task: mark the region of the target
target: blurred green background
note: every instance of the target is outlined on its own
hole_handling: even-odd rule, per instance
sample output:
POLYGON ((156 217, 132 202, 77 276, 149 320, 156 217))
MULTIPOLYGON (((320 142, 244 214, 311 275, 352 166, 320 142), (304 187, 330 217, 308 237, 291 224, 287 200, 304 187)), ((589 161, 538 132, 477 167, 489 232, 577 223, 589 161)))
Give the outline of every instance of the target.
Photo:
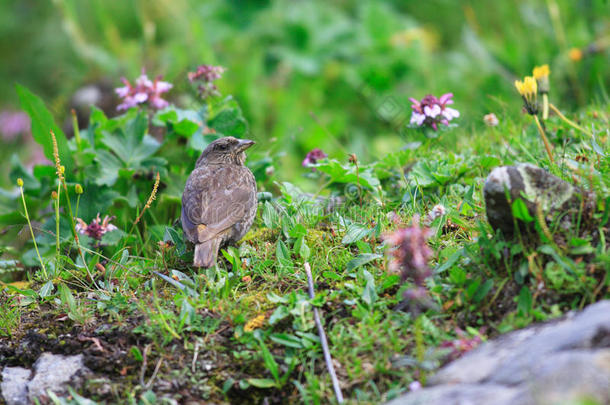
MULTIPOLYGON (((492 111, 501 119, 521 114, 521 102, 512 85, 515 78, 530 74, 533 66, 548 63, 551 67, 552 97, 562 109, 576 109, 590 102, 605 102, 607 85, 610 78, 608 43, 610 39, 610 8, 606 0, 556 0, 386 1, 357 0, 321 1, 71 0, 3 0, 0 4, 0 110, 19 110, 15 82, 26 86, 44 99, 61 125, 68 117, 76 92, 89 84, 105 89, 108 105, 118 102, 111 89, 120 86, 121 75, 133 80, 144 67, 151 78, 160 75, 175 85, 168 98, 178 105, 191 102, 182 96, 188 87, 186 73, 202 63, 226 66, 227 71, 217 85, 223 95, 232 94, 240 104, 250 125, 251 137, 259 142, 258 150, 282 157, 278 178, 291 179, 302 170, 300 163, 307 151, 319 146, 333 157, 345 160, 345 154, 354 152, 365 162, 404 145, 410 133, 404 130, 410 114, 408 97, 454 92, 455 106, 462 114, 458 122, 462 129, 453 142, 484 125, 482 116, 492 111)), ((32 158, 34 145, 22 137, 4 137, 3 161, 16 150, 24 160, 32 158)))

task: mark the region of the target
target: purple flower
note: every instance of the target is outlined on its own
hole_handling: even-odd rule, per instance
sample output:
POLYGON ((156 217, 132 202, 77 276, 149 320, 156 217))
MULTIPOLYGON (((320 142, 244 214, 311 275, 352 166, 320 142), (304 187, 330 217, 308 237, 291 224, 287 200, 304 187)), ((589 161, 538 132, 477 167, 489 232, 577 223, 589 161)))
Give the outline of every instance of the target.
POLYGON ((30 134, 31 124, 29 116, 24 112, 4 110, 0 112, 0 134, 5 141, 11 141, 21 134, 30 134))
POLYGON ((400 270, 403 281, 408 278, 412 279, 417 286, 424 287, 425 279, 431 275, 431 271, 428 265, 428 260, 432 256, 432 252, 427 244, 427 240, 431 232, 429 228, 419 226, 419 216, 415 214, 410 227, 399 229, 383 238, 395 248, 392 252, 393 260, 391 263, 391 267, 396 270, 400 270))
POLYGON ((105 233, 118 229, 118 228, 109 222, 115 218, 113 217, 109 217, 107 214, 102 221, 100 218, 100 214, 98 213, 96 218, 89 224, 85 223, 81 218, 77 218, 77 223, 75 227, 76 231, 82 234, 86 234, 90 237, 99 241, 105 233))
POLYGON ((191 83, 198 82, 198 90, 199 94, 203 99, 211 95, 218 95, 217 87, 213 82, 221 78, 226 69, 222 66, 204 65, 197 66, 196 72, 188 72, 188 78, 191 83))
POLYGON ((159 76, 152 81, 148 77, 144 71, 136 80, 134 86, 125 78, 120 78, 125 86, 121 87, 115 89, 116 94, 123 99, 121 104, 118 105, 117 110, 125 110, 143 103, 148 103, 152 108, 159 109, 165 108, 169 105, 168 101, 163 99, 161 94, 167 92, 172 88, 172 84, 160 80, 162 76, 159 76))
POLYGON ((306 156, 302 163, 303 168, 304 167, 308 167, 309 166, 317 163, 317 161, 321 160, 328 157, 328 155, 318 148, 315 148, 309 152, 306 156))
POLYGON ((442 124, 448 126, 450 121, 455 118, 459 117, 460 113, 456 110, 446 106, 452 104, 453 104, 453 93, 447 93, 438 98, 431 95, 427 95, 420 101, 413 98, 408 99, 413 103, 411 107, 413 111, 411 116, 410 123, 419 126, 427 125, 435 130, 438 130, 438 124, 442 124))

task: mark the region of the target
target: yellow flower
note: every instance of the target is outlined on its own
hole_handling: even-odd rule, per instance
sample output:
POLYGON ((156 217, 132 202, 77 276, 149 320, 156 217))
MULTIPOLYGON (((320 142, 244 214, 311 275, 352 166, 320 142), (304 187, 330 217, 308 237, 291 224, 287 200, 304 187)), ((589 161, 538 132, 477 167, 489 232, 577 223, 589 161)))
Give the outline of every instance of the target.
POLYGON ((18 177, 17 182, 18 187, 23 187, 24 183, 22 179, 23 178, 19 178, 18 177))
POLYGON ((522 97, 524 101, 526 109, 529 114, 533 115, 537 114, 538 109, 537 102, 537 92, 538 88, 536 80, 533 76, 526 76, 523 81, 516 80, 514 84, 517 90, 522 97))
POLYGON ((538 80, 544 77, 548 77, 550 73, 550 70, 548 64, 543 64, 545 65, 534 67, 533 72, 533 74, 534 78, 538 80))
POLYGON ((580 61, 583 57, 583 52, 578 48, 573 48, 569 50, 568 56, 571 61, 576 62, 580 61))
POLYGON ((250 332, 263 326, 265 321, 265 315, 261 314, 252 319, 248 321, 244 327, 244 331, 246 332, 250 332))
POLYGON ((549 82, 549 78, 550 70, 548 64, 545 65, 534 67, 533 71, 533 75, 537 82, 538 86, 539 92, 543 94, 549 92, 550 88, 549 82))

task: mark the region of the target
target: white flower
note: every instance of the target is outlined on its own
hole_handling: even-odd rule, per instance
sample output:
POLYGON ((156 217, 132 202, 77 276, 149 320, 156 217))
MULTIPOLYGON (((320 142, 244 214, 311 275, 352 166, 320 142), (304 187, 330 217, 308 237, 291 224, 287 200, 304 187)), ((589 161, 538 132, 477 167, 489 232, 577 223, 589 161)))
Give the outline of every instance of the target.
POLYGON ((419 126, 421 126, 423 123, 426 117, 426 115, 418 113, 414 111, 413 110, 412 115, 410 121, 411 124, 415 124, 419 126))
POLYGON ((490 113, 486 115, 485 115, 483 119, 486 125, 491 126, 497 126, 499 123, 499 121, 497 117, 494 113, 490 113))
POLYGON ((424 107, 424 114, 429 117, 434 118, 440 114, 441 114, 441 109, 439 105, 436 104, 431 107, 427 106, 424 107))
POLYGON ((442 113, 443 116, 449 121, 453 119, 454 118, 458 118, 460 115, 459 111, 458 111, 455 109, 447 107, 446 106, 442 113))

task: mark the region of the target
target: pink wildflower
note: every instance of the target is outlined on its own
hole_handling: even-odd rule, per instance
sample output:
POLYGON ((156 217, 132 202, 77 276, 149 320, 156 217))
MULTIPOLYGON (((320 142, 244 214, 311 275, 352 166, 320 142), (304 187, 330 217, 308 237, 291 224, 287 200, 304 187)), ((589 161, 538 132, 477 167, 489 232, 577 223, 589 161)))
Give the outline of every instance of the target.
POLYGON ((314 148, 308 153, 302 163, 303 168, 304 167, 308 167, 309 166, 317 163, 317 161, 321 160, 328 157, 328 155, 318 148, 314 148))
POLYGON ((438 130, 438 124, 442 124, 448 126, 450 121, 460 116, 460 112, 455 109, 446 106, 453 104, 453 93, 447 93, 438 98, 431 95, 427 95, 420 101, 410 97, 410 101, 413 103, 411 107, 413 111, 411 116, 410 123, 418 126, 422 126, 426 125, 433 128, 434 130, 438 130))
POLYGON ((161 95, 172 88, 172 84, 160 80, 162 76, 159 76, 152 81, 148 77, 144 71, 136 80, 134 86, 125 78, 120 78, 125 86, 121 87, 115 89, 116 94, 123 99, 121 104, 118 105, 117 110, 125 110, 143 103, 147 103, 152 107, 156 109, 166 108, 169 104, 167 100, 163 99, 161 95))
POLYGON ((14 139, 19 135, 24 135, 30 133, 31 124, 29 116, 24 112, 6 110, 0 111, 0 134, 5 141, 10 141, 14 139))
POLYGON ((118 229, 118 228, 109 222, 115 218, 113 217, 109 217, 107 214, 102 221, 100 218, 100 214, 98 213, 96 218, 89 224, 88 224, 81 219, 77 217, 77 223, 75 227, 77 232, 88 235, 90 237, 97 240, 101 240, 103 235, 108 232, 118 229))
POLYGON ((219 95, 216 85, 213 82, 221 78, 226 69, 222 66, 204 65, 197 66, 196 72, 188 72, 188 78, 191 83, 198 82, 198 88, 199 95, 203 98, 213 95, 219 95))

